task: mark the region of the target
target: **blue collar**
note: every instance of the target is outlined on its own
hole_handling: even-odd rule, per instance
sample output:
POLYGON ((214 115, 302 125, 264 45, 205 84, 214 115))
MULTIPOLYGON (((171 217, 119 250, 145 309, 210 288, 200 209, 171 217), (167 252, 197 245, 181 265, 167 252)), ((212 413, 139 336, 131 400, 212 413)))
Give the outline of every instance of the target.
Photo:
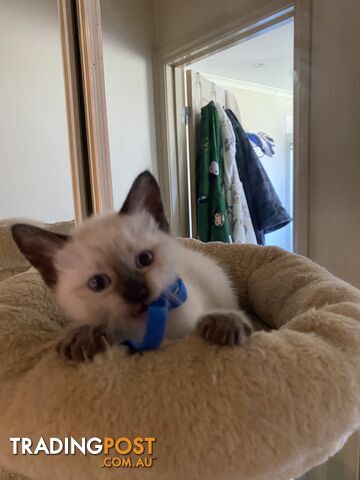
POLYGON ((186 301, 187 297, 187 290, 182 280, 179 277, 163 291, 161 295, 148 306, 146 330, 142 341, 137 341, 127 340, 122 343, 127 345, 133 353, 158 348, 162 342, 165 334, 165 329, 169 311, 178 307, 186 301))

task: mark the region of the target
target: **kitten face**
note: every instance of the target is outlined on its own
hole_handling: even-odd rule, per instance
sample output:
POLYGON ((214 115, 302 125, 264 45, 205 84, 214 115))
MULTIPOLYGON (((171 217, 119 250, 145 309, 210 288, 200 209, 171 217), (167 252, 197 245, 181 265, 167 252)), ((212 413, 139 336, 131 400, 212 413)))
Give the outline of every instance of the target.
POLYGON ((158 225, 148 213, 141 212, 128 215, 110 215, 92 219, 81 227, 58 253, 55 260, 55 266, 58 273, 58 279, 54 289, 58 303, 65 311, 70 318, 80 322, 93 323, 109 321, 114 328, 120 327, 129 338, 142 337, 146 316, 146 306, 154 300, 176 277, 176 241, 159 229, 158 225), (102 275, 103 279, 96 278, 102 275))
POLYGON ((84 323, 108 323, 115 328, 119 328, 129 338, 137 339, 142 338, 145 326, 147 306, 176 278, 178 244, 169 234, 169 225, 165 216, 158 183, 149 172, 144 172, 137 177, 119 213, 92 218, 75 231, 71 237, 55 234, 30 225, 18 224, 12 227, 13 238, 24 255, 39 271, 46 283, 54 290, 58 304, 72 320, 84 323))

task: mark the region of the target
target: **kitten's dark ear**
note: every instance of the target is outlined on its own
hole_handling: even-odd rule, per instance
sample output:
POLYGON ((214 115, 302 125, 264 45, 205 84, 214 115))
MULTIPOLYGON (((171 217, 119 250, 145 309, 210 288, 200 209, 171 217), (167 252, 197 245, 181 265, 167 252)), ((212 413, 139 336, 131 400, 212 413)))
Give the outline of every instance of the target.
POLYGON ((70 237, 65 235, 58 234, 27 224, 14 224, 11 228, 13 238, 19 249, 27 259, 40 273, 46 284, 51 287, 55 285, 57 280, 57 272, 54 263, 55 254, 63 247, 65 243, 70 237))
POLYGON ((119 213, 122 214, 130 214, 145 209, 152 215, 159 225, 160 229, 168 233, 170 230, 169 224, 166 218, 162 201, 159 185, 153 175, 147 171, 143 171, 135 180, 121 209, 119 213))

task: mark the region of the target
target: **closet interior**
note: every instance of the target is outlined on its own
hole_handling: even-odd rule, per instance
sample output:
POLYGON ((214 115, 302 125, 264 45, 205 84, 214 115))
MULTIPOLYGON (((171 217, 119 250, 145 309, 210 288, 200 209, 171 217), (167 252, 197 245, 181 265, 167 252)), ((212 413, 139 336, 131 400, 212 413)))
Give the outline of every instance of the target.
POLYGON ((245 39, 240 43, 185 67, 187 109, 190 119, 188 123, 188 171, 191 235, 203 241, 215 241, 276 245, 293 251, 293 72, 293 45, 294 39, 293 19, 245 39))

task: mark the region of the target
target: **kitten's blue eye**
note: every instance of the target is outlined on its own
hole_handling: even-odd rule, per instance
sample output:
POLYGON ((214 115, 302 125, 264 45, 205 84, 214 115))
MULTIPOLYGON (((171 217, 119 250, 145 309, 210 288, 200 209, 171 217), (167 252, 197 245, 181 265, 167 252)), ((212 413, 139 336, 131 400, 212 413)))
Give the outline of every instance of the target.
POLYGON ((96 292, 100 292, 104 290, 111 284, 111 280, 109 276, 105 274, 97 274, 89 279, 88 283, 88 287, 93 291, 96 292))
POLYGON ((148 266, 152 264, 154 259, 153 253, 151 251, 147 250, 142 252, 136 257, 135 262, 137 267, 139 268, 143 268, 148 266))

